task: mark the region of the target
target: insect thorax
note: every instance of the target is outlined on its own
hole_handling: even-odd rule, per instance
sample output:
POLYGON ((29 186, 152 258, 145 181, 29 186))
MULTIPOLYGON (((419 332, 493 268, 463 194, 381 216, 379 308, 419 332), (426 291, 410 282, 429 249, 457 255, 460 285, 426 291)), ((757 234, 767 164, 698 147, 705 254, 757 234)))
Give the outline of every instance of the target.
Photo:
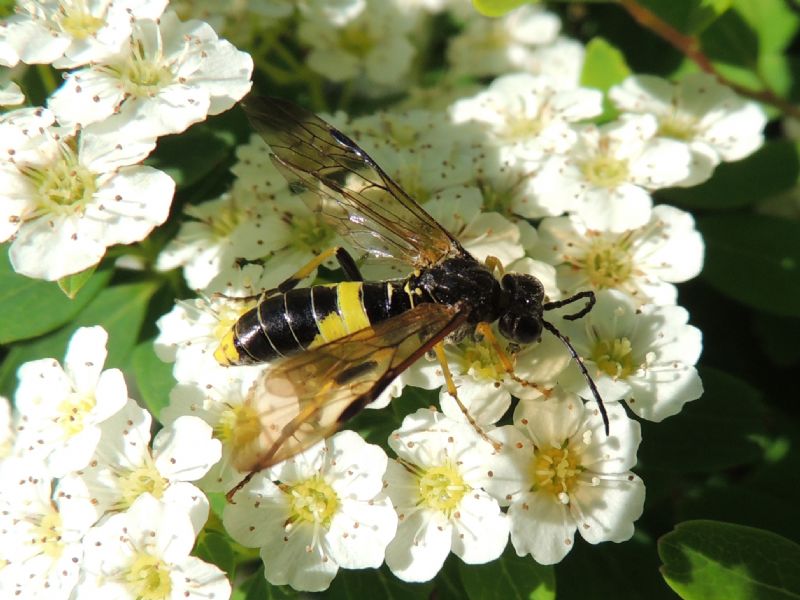
POLYGON ((506 298, 500 284, 490 269, 471 257, 454 257, 446 260, 425 270, 419 276, 410 278, 410 287, 418 287, 434 302, 452 305, 461 304, 469 313, 468 323, 475 324, 482 321, 495 322, 505 309, 506 298))

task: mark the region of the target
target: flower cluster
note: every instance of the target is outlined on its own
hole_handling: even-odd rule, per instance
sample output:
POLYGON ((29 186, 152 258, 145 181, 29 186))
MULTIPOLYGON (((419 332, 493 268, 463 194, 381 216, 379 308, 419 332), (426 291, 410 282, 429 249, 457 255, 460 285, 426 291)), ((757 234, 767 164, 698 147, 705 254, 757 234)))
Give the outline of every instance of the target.
MULTIPOLYGON (((689 212, 654 201, 656 190, 705 182, 719 163, 743 158, 763 144, 764 112, 702 73, 676 82, 634 74, 604 94, 580 85, 585 47, 562 34, 558 16, 527 5, 491 21, 457 0, 271 0, 229 3, 175 2, 168 12, 165 0, 78 2, 20 0, 16 14, 0 25, 0 65, 46 64, 69 71, 43 107, 18 108, 0 115, 0 240, 13 240, 8 254, 17 272, 51 281, 96 266, 111 245, 140 242, 168 218, 175 184, 167 174, 143 163, 158 141, 233 106, 249 89, 254 60, 217 35, 257 48, 256 63, 277 96, 305 85, 305 99, 364 150, 474 257, 497 271, 533 275, 545 289, 545 328, 537 343, 510 344, 493 325, 446 339, 445 364, 426 355, 399 375, 368 408, 381 408, 409 387, 436 391, 440 406, 406 412, 389 436, 370 444, 354 431, 341 431, 254 475, 266 439, 280 429, 255 392, 270 365, 223 367, 215 355, 236 321, 270 291, 336 244, 350 250, 367 280, 403 279, 411 266, 361 260, 364 241, 341 238, 319 209, 320 198, 300 196, 271 160, 269 146, 256 134, 237 148, 231 186, 214 199, 184 204, 172 236, 153 259, 156 271, 179 270, 197 298, 181 300, 157 322, 156 354, 173 365, 174 385, 161 413, 153 416, 130 398, 121 371, 103 368, 107 335, 100 327, 77 330, 62 365, 51 358, 21 367, 13 409, 3 411, 0 515, 8 540, 1 548, 0 591, 28 599, 43 594, 159 598, 227 597, 232 589, 223 572, 190 554, 210 515, 207 494, 237 490, 217 516, 233 541, 259 550, 268 582, 306 591, 325 591, 340 569, 377 568, 383 564, 402 581, 429 581, 452 553, 468 565, 494 561, 511 545, 516 553, 548 565, 562 560, 579 537, 591 544, 629 540, 643 508, 645 484, 634 472, 642 419, 657 422, 676 414, 704 391, 696 369, 703 343, 674 287, 702 270, 704 243, 689 212), (422 73, 436 23, 450 26, 442 55, 446 73, 432 88, 422 73), (591 311, 575 320, 590 296, 597 298, 591 311), (150 439, 154 416, 162 428, 150 439), (326 102, 334 89, 338 111, 326 102), (352 107, 382 106, 365 114, 352 107)), ((328 258, 305 272, 300 286, 337 281, 338 262, 328 258)), ((12 82, 0 79, 0 105, 22 102, 12 82)))
POLYGON ((53 358, 26 363, 21 369, 4 459, 0 465, 2 486, 0 518, 4 535, 0 589, 7 598, 120 597, 177 598, 195 594, 225 598, 230 594, 230 584, 221 570, 190 555, 197 536, 207 521, 209 506, 207 498, 192 482, 201 478, 220 459, 221 445, 206 422, 194 416, 182 416, 151 439, 152 416, 131 399, 119 369, 105 369, 107 333, 99 327, 77 329, 69 344, 63 366, 53 358))
MULTIPOLYGON (((218 37, 209 25, 200 21, 181 22, 173 12, 165 12, 166 0, 83 3, 27 0, 17 3, 17 13, 0 25, 0 65, 47 64, 64 71, 64 83, 49 96, 46 107, 23 108, 0 115, 0 138, 2 142, 0 209, 0 241, 12 240, 9 255, 14 270, 30 277, 54 280, 92 268, 103 258, 109 246, 141 241, 167 219, 176 184, 166 173, 141 164, 155 148, 158 136, 182 132, 191 125, 232 107, 251 87, 252 58, 218 37)), ((2 104, 19 104, 18 87, 2 87, 2 104)))

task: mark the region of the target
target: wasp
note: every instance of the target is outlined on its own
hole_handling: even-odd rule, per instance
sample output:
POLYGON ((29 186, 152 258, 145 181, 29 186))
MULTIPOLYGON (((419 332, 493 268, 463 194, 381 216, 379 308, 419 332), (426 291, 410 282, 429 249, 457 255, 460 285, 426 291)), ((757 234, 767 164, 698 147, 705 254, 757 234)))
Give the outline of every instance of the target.
POLYGON ((564 343, 589 384, 608 432, 608 418, 596 386, 568 338, 544 318, 544 313, 586 299, 585 307, 564 319, 575 320, 591 311, 595 298, 592 291, 583 291, 561 301, 547 301, 542 283, 532 275, 504 272, 497 258, 480 263, 397 184, 354 141, 312 113, 286 100, 251 95, 241 103, 252 125, 271 148, 273 162, 289 182, 291 192, 301 195, 313 209, 321 211, 340 234, 369 256, 402 262, 414 270, 408 277, 388 281, 364 282, 355 260, 342 246, 325 251, 278 287, 258 294, 256 305, 241 316, 222 339, 214 357, 224 366, 272 363, 253 385, 250 394, 260 408, 262 427, 258 450, 246 466, 254 472, 289 458, 325 438, 378 397, 396 377, 429 351, 439 357, 449 393, 459 398, 444 356, 443 343, 470 335, 482 337, 493 347, 509 376, 524 384, 513 372, 513 363, 490 327, 495 322, 501 335, 514 345, 536 343, 546 329, 564 343), (341 283, 298 287, 320 264, 334 257, 338 261, 347 280, 341 283))

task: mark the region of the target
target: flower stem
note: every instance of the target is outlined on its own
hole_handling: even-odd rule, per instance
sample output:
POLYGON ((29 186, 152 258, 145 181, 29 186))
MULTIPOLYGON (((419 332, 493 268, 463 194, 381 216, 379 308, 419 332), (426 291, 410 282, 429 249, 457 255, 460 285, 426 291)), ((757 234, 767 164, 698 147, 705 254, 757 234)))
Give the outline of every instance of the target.
POLYGON ((751 98, 760 102, 774 106, 786 114, 796 118, 800 118, 800 108, 781 98, 772 90, 767 87, 763 90, 753 90, 730 80, 718 71, 708 56, 704 54, 697 36, 683 34, 649 9, 641 5, 635 0, 619 0, 619 2, 628 12, 637 23, 653 32, 697 64, 702 71, 714 75, 720 83, 729 87, 742 96, 751 98))

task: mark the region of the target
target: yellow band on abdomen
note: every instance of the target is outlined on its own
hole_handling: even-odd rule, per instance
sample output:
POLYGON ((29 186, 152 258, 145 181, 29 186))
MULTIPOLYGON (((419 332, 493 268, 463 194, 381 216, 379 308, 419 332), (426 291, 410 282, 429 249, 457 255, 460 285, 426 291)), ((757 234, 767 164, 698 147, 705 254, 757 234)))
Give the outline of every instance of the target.
POLYGON ((348 334, 364 329, 370 326, 370 322, 363 305, 361 297, 361 290, 362 286, 361 282, 345 282, 338 284, 337 293, 339 312, 343 317, 346 329, 348 334))

